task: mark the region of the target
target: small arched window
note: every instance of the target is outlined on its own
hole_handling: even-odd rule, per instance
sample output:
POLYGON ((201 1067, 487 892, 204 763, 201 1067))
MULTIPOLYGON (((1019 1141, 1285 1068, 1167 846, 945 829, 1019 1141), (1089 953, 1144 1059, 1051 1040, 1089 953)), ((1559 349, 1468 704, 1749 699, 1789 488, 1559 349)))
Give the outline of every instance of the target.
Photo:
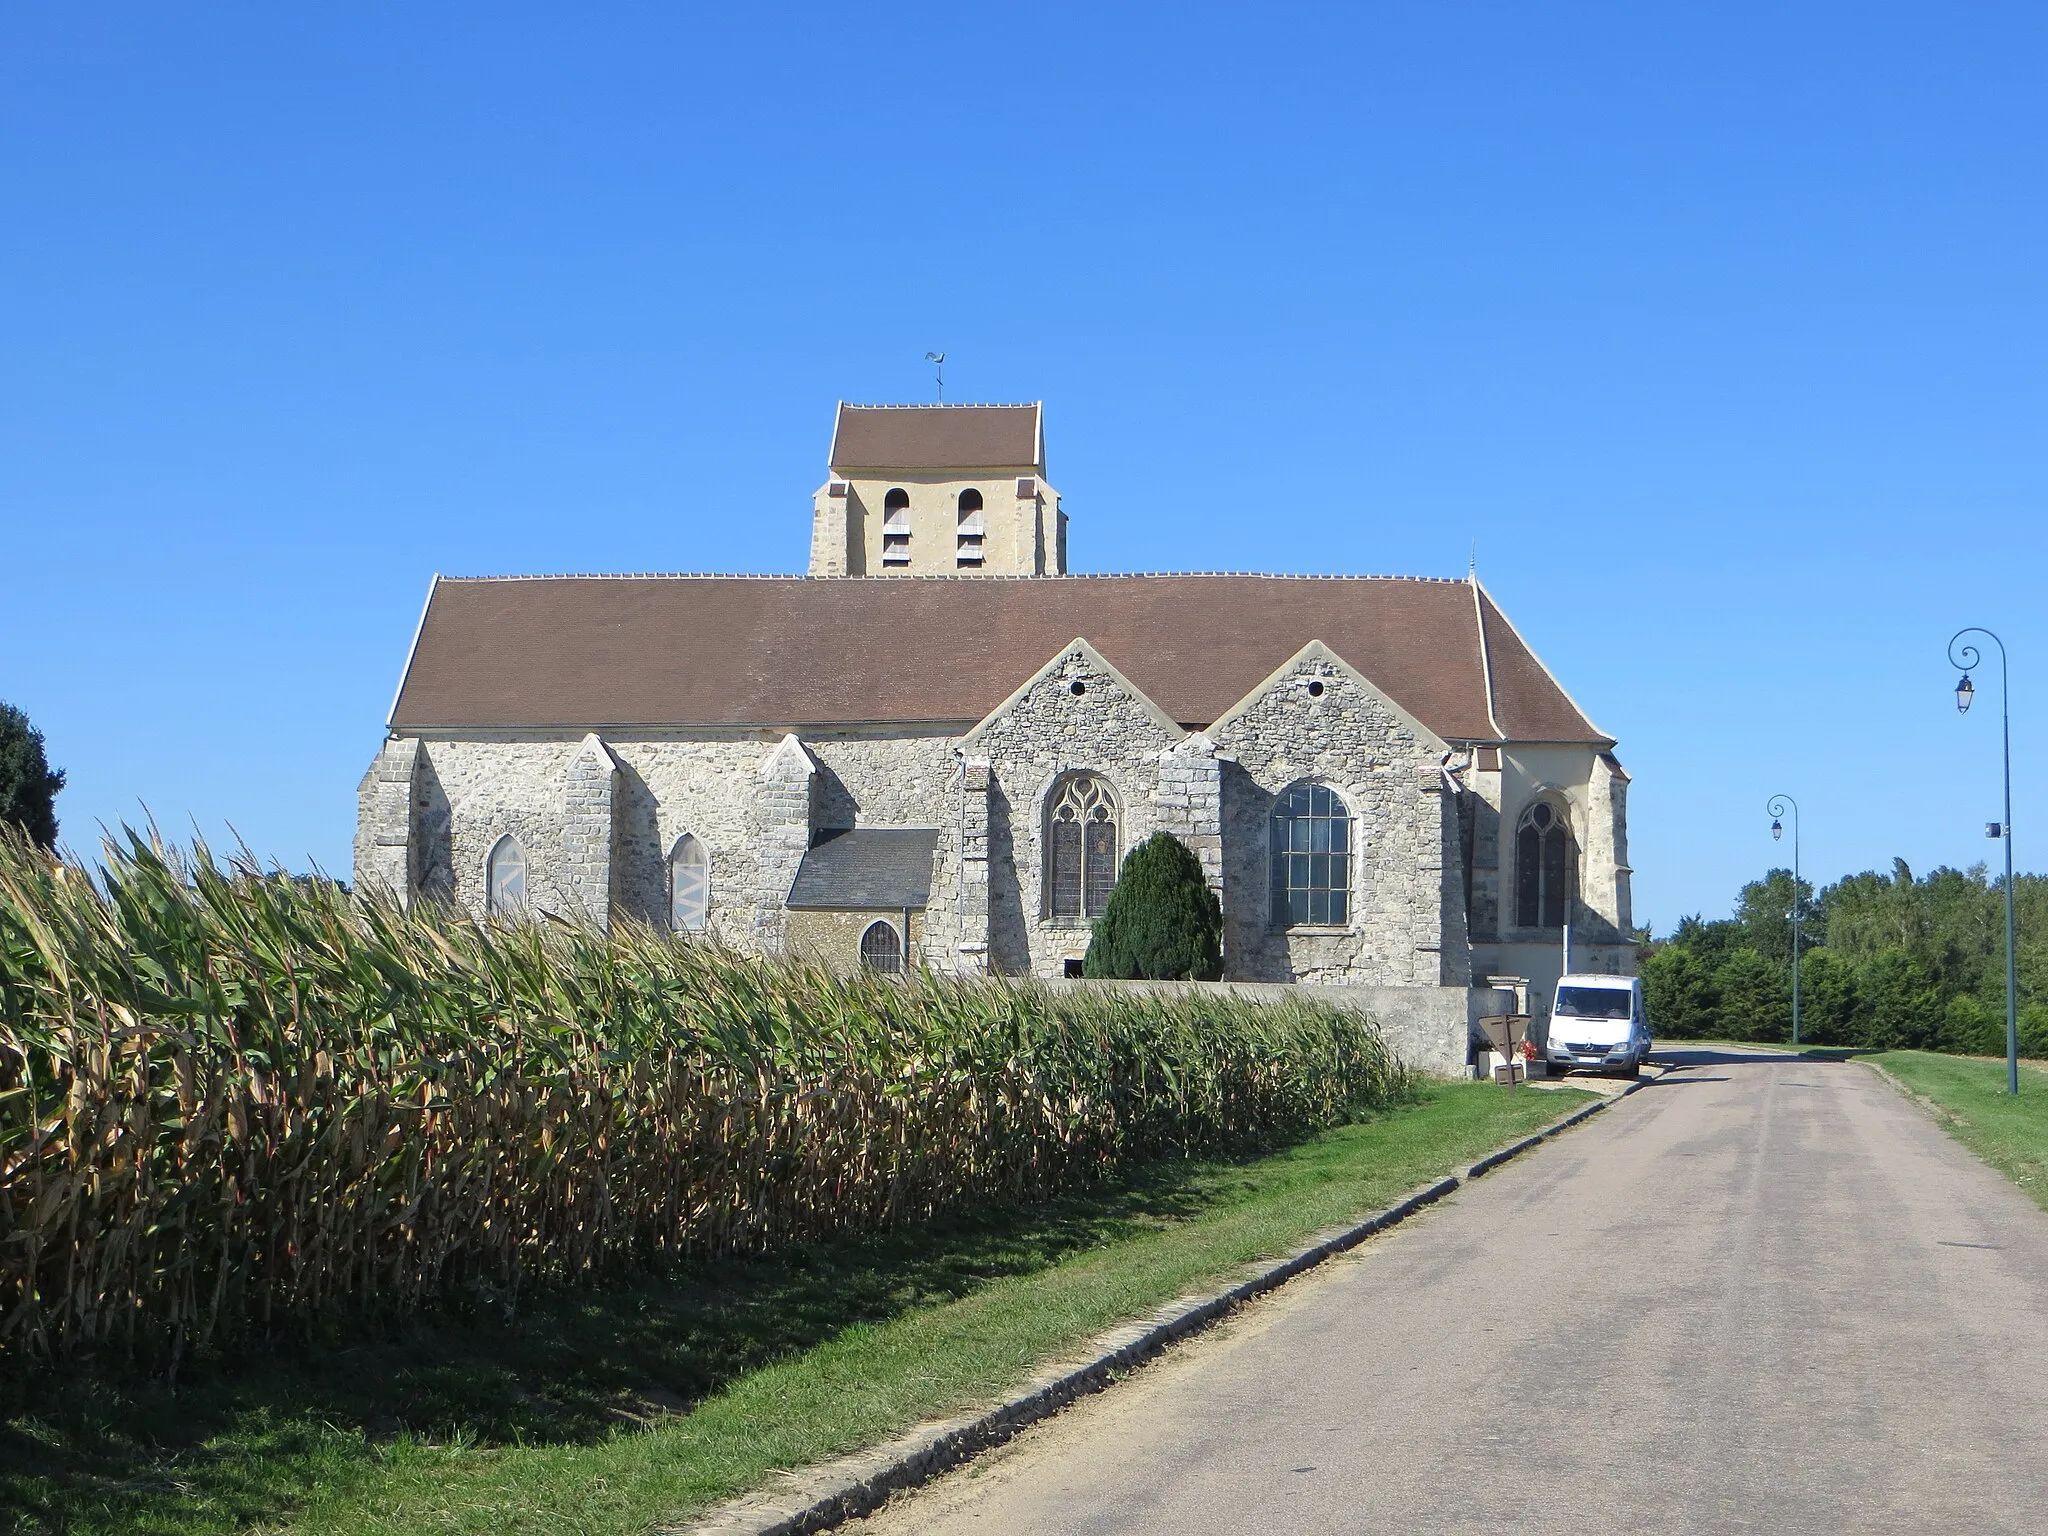
POLYGON ((984 564, 985 521, 983 495, 978 489, 970 488, 961 493, 958 499, 958 514, 956 536, 956 563, 959 568, 976 569, 984 564))
POLYGON ((1351 827, 1347 806, 1325 785, 1303 782, 1289 787, 1276 799, 1270 826, 1271 848, 1272 908, 1276 927, 1349 925, 1351 827))
POLYGON ((885 565, 909 564, 911 531, 908 491, 902 488, 893 488, 886 493, 884 501, 883 539, 882 560, 885 565))
POLYGON ((880 974, 897 975, 903 973, 904 957, 902 940, 895 927, 886 921, 879 920, 869 925, 862 935, 860 943, 860 959, 864 967, 880 974))
POLYGON ((686 833, 677 839, 669 857, 670 920, 672 928, 679 932, 702 930, 706 925, 709 904, 708 857, 702 844, 694 835, 686 833))
POLYGON ((1564 813, 1550 802, 1538 800, 1521 814, 1516 837, 1516 924, 1524 928, 1561 928, 1570 921, 1577 862, 1576 848, 1564 813))
POLYGON ((1061 780, 1049 798, 1047 814, 1047 882, 1049 914, 1056 918, 1095 918, 1101 916, 1117 877, 1119 832, 1117 804, 1107 782, 1094 774, 1075 773, 1061 780))
POLYGON ((512 918, 524 915, 527 909, 526 875, 527 871, 526 857, 518 842, 508 833, 494 845, 487 859, 486 870, 488 916, 496 918, 512 918))

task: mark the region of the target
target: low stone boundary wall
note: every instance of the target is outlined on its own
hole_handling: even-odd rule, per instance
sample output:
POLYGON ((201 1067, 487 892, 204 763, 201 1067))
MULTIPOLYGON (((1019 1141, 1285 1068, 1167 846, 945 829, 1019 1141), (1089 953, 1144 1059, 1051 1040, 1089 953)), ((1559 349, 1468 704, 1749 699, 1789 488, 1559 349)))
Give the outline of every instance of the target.
POLYGON ((1290 995, 1373 1016, 1390 1050, 1411 1069, 1438 1077, 1469 1077, 1468 1045, 1482 1016, 1511 1012, 1515 998, 1510 990, 1484 987, 1427 986, 1362 986, 1236 982, 1058 980, 1043 983, 1051 988, 1096 987, 1132 989, 1163 994, 1226 994, 1254 1001, 1277 1002, 1290 995))

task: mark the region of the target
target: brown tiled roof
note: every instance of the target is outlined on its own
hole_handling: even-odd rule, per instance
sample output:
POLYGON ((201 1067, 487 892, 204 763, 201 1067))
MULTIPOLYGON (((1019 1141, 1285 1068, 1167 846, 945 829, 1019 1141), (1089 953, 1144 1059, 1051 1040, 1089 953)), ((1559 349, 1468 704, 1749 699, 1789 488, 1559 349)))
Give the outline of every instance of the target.
POLYGON ((863 406, 840 403, 830 457, 830 469, 837 474, 884 470, 992 469, 1043 470, 1039 405, 863 406))
MULTIPOLYGON (((1311 640, 1321 640, 1437 734, 1451 740, 1492 739, 1474 586, 1462 581, 1395 578, 1295 578, 1243 574, 1008 578, 561 577, 439 580, 429 603, 391 721, 396 728, 602 728, 681 725, 826 726, 868 722, 978 722, 1072 640, 1083 637, 1174 719, 1192 728, 1212 723, 1311 640)), ((1604 741, 1482 594, 1494 694, 1492 712, 1508 740, 1604 741)))

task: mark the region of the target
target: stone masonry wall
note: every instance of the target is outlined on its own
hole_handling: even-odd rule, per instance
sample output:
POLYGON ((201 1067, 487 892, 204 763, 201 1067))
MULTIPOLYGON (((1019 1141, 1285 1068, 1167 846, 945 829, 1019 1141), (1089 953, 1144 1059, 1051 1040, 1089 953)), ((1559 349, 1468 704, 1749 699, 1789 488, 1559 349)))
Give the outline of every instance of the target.
MULTIPOLYGON (((1008 974, 1060 976, 1067 960, 1084 956, 1092 933, 1088 922, 1051 918, 1044 886, 1046 805, 1055 785, 1071 772, 1091 772, 1107 782, 1118 800, 1120 857, 1163 825, 1181 831, 1199 811, 1191 779, 1176 776, 1167 792, 1171 804, 1160 804, 1162 766, 1185 735, 1123 681, 1091 647, 1078 643, 1066 650, 967 738, 967 752, 988 758, 991 784, 988 794, 989 854, 988 937, 990 969, 1008 974)), ((1200 749, 1178 764, 1199 776, 1200 749)))
POLYGON ((1511 858, 1504 831, 1532 792, 1565 796, 1580 836, 1586 908, 1575 942, 1588 968, 1633 968, 1615 918, 1626 920, 1625 776, 1585 746, 1510 747, 1494 772, 1473 764, 1447 780, 1447 749, 1329 652, 1312 646, 1207 732, 1190 734, 1164 718, 1085 643, 1074 644, 970 735, 855 730, 792 741, 775 731, 679 733, 633 739, 409 739, 384 745, 360 786, 356 877, 482 909, 488 851, 509 832, 527 852, 529 905, 566 916, 668 923, 667 855, 686 831, 701 841, 710 862, 710 932, 741 949, 775 951, 785 940, 783 900, 802 854, 821 828, 901 826, 938 829, 930 901, 919 935, 922 960, 944 972, 1056 975, 1086 951, 1090 926, 1045 912, 1045 802, 1062 775, 1083 770, 1103 777, 1118 798, 1120 854, 1162 828, 1194 848, 1224 902, 1226 975, 1248 981, 1373 985, 1458 984, 1493 972, 1538 976, 1557 936, 1508 932, 1497 916, 1511 858), (1275 796, 1301 778, 1329 784, 1349 807, 1354 833, 1351 921, 1328 929, 1273 929, 1267 829, 1275 796), (1464 844, 1474 843, 1469 936, 1464 844))
POLYGON ((414 864, 416 783, 421 763, 420 742, 408 738, 387 742, 364 775, 358 788, 358 825, 354 850, 354 878, 359 887, 376 887, 409 902, 419 876, 414 864))
POLYGON ((587 735, 570 762, 565 773, 562 847, 558 887, 563 898, 574 906, 568 915, 608 929, 613 911, 616 832, 615 803, 619 767, 598 736, 587 735))
POLYGON ((1328 652, 1312 646, 1209 731, 1226 761, 1224 781, 1224 889, 1226 977, 1254 981, 1397 985, 1463 983, 1470 972, 1461 921, 1454 934, 1445 934, 1446 886, 1463 880, 1458 816, 1447 795, 1441 769, 1446 749, 1328 652), (1290 785, 1305 779, 1333 788, 1351 812, 1353 838, 1350 922, 1326 927, 1276 928, 1271 895, 1269 826, 1274 802, 1290 785))
MULTIPOLYGON (((869 911, 812 909, 793 909, 788 913, 786 935, 787 952, 797 957, 818 962, 837 972, 851 972, 860 965, 860 941, 873 922, 887 922, 903 938, 903 912, 876 909, 869 911)), ((906 956, 911 971, 931 962, 925 951, 925 913, 911 911, 906 956)))
MULTIPOLYGON (((413 883, 480 913, 485 901, 485 859, 501 835, 514 834, 528 856, 529 904, 535 909, 600 920, 586 895, 607 890, 611 912, 660 926, 668 924, 668 855, 685 832, 699 839, 710 865, 710 933, 742 950, 774 948, 780 931, 781 899, 816 828, 861 826, 958 827, 957 739, 944 735, 826 738, 791 749, 780 775, 764 773, 784 739, 780 733, 746 732, 719 739, 406 740, 379 754, 359 792, 358 879, 409 854, 417 862, 413 883), (377 843, 378 836, 405 838, 402 757, 416 753, 421 766, 411 843, 377 843), (609 867, 601 831, 605 777, 611 778, 609 867), (802 788, 800 763, 810 764, 812 786, 802 788)), ((958 831, 941 839, 931 900, 953 902, 959 883, 958 831)))

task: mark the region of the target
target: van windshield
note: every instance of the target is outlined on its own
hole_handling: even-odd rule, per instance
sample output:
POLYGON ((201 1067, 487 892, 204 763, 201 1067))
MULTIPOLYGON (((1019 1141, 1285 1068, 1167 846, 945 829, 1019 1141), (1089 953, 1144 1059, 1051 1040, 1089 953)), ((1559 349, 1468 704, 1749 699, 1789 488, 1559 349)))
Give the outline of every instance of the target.
POLYGON ((1553 1013, 1572 1017, 1602 1019, 1626 1019, 1630 1017, 1632 993, 1626 990, 1589 987, 1560 987, 1557 992, 1553 1013))

